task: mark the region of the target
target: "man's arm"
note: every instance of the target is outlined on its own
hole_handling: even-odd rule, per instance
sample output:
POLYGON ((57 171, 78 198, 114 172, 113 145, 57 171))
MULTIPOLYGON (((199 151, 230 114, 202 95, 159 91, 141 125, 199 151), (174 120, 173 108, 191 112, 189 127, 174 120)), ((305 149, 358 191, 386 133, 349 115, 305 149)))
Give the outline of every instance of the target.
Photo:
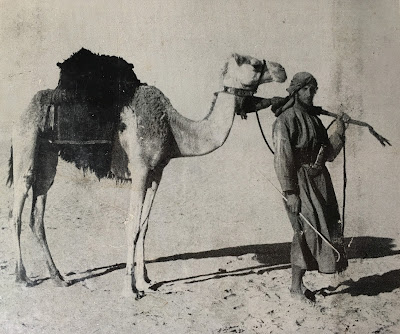
POLYGON ((245 113, 251 113, 264 109, 268 108, 268 107, 280 104, 286 98, 278 97, 268 98, 264 98, 252 96, 253 97, 250 97, 246 98, 243 108, 245 113))
POLYGON ((348 115, 344 113, 341 113, 334 123, 335 129, 331 136, 329 137, 329 141, 330 145, 328 147, 327 161, 333 161, 337 156, 340 152, 345 142, 346 119, 350 119, 348 115))
POLYGON ((275 148, 274 163, 275 170, 282 189, 283 194, 287 200, 286 204, 290 212, 296 215, 299 214, 301 207, 301 201, 299 195, 297 172, 295 166, 294 156, 292 146, 289 126, 278 117, 274 125, 273 132, 273 139, 275 148))

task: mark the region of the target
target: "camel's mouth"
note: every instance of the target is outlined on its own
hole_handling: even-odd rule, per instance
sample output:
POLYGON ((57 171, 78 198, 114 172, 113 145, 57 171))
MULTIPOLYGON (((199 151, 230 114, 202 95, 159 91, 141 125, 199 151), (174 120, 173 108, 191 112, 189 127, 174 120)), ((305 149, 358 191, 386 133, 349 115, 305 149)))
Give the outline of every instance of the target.
POLYGON ((287 77, 286 72, 284 68, 281 64, 274 62, 267 62, 268 73, 269 73, 271 80, 270 82, 274 81, 275 82, 282 83, 286 81, 287 77))

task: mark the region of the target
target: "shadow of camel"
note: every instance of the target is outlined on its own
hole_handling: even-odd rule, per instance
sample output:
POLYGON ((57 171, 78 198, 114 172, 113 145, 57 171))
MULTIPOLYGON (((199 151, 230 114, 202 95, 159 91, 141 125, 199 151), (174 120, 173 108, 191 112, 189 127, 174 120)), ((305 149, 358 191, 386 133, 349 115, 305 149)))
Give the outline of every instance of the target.
MULTIPOLYGON (((224 248, 213 250, 199 252, 185 253, 162 257, 152 260, 146 261, 146 263, 153 263, 174 261, 181 260, 202 259, 234 256, 236 257, 248 254, 254 254, 254 259, 258 261, 260 265, 230 271, 222 270, 207 274, 175 279, 173 280, 160 282, 152 286, 154 290, 165 284, 181 281, 188 281, 185 283, 193 283, 206 280, 222 278, 228 276, 240 276, 252 274, 262 274, 268 271, 290 268, 290 251, 291 243, 286 243, 266 244, 250 245, 224 248)), ((357 259, 376 258, 400 254, 400 250, 395 250, 396 246, 393 239, 364 236, 362 237, 346 238, 345 244, 349 245, 347 253, 349 259, 357 259)), ((126 267, 125 263, 112 264, 114 265, 95 268, 79 273, 82 277, 70 281, 70 285, 89 279, 101 276, 126 267)), ((77 273, 71 272, 65 276, 71 276, 77 273)))
MULTIPOLYGON (((82 281, 93 278, 105 275, 116 270, 118 270, 126 268, 126 263, 120 263, 118 264, 90 269, 80 273, 84 275, 83 277, 78 278, 68 281, 68 285, 70 286, 82 281)), ((67 276, 71 276, 77 274, 74 272, 70 272, 65 275, 67 276)))

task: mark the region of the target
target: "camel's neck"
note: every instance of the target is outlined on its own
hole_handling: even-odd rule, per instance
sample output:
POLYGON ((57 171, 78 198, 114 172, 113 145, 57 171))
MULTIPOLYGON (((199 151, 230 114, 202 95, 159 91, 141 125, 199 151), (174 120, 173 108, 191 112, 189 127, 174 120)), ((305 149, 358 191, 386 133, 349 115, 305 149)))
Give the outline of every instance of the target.
POLYGON ((179 153, 178 157, 197 156, 204 155, 213 151, 222 146, 228 136, 233 124, 234 117, 237 100, 236 96, 222 92, 217 95, 209 113, 202 121, 193 121, 184 117, 175 111, 169 112, 169 117, 171 129, 177 145, 179 153))

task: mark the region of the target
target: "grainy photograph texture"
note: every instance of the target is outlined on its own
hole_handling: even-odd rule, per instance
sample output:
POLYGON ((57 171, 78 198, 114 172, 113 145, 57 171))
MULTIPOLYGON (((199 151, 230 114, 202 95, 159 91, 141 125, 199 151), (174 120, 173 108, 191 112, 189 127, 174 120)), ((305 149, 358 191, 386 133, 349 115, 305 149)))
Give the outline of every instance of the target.
POLYGON ((123 1, 18 1, 0 0, 0 313, 0 333, 260 333, 400 333, 400 320, 399 129, 398 93, 400 89, 400 3, 394 0, 282 1, 209 0, 123 1))

